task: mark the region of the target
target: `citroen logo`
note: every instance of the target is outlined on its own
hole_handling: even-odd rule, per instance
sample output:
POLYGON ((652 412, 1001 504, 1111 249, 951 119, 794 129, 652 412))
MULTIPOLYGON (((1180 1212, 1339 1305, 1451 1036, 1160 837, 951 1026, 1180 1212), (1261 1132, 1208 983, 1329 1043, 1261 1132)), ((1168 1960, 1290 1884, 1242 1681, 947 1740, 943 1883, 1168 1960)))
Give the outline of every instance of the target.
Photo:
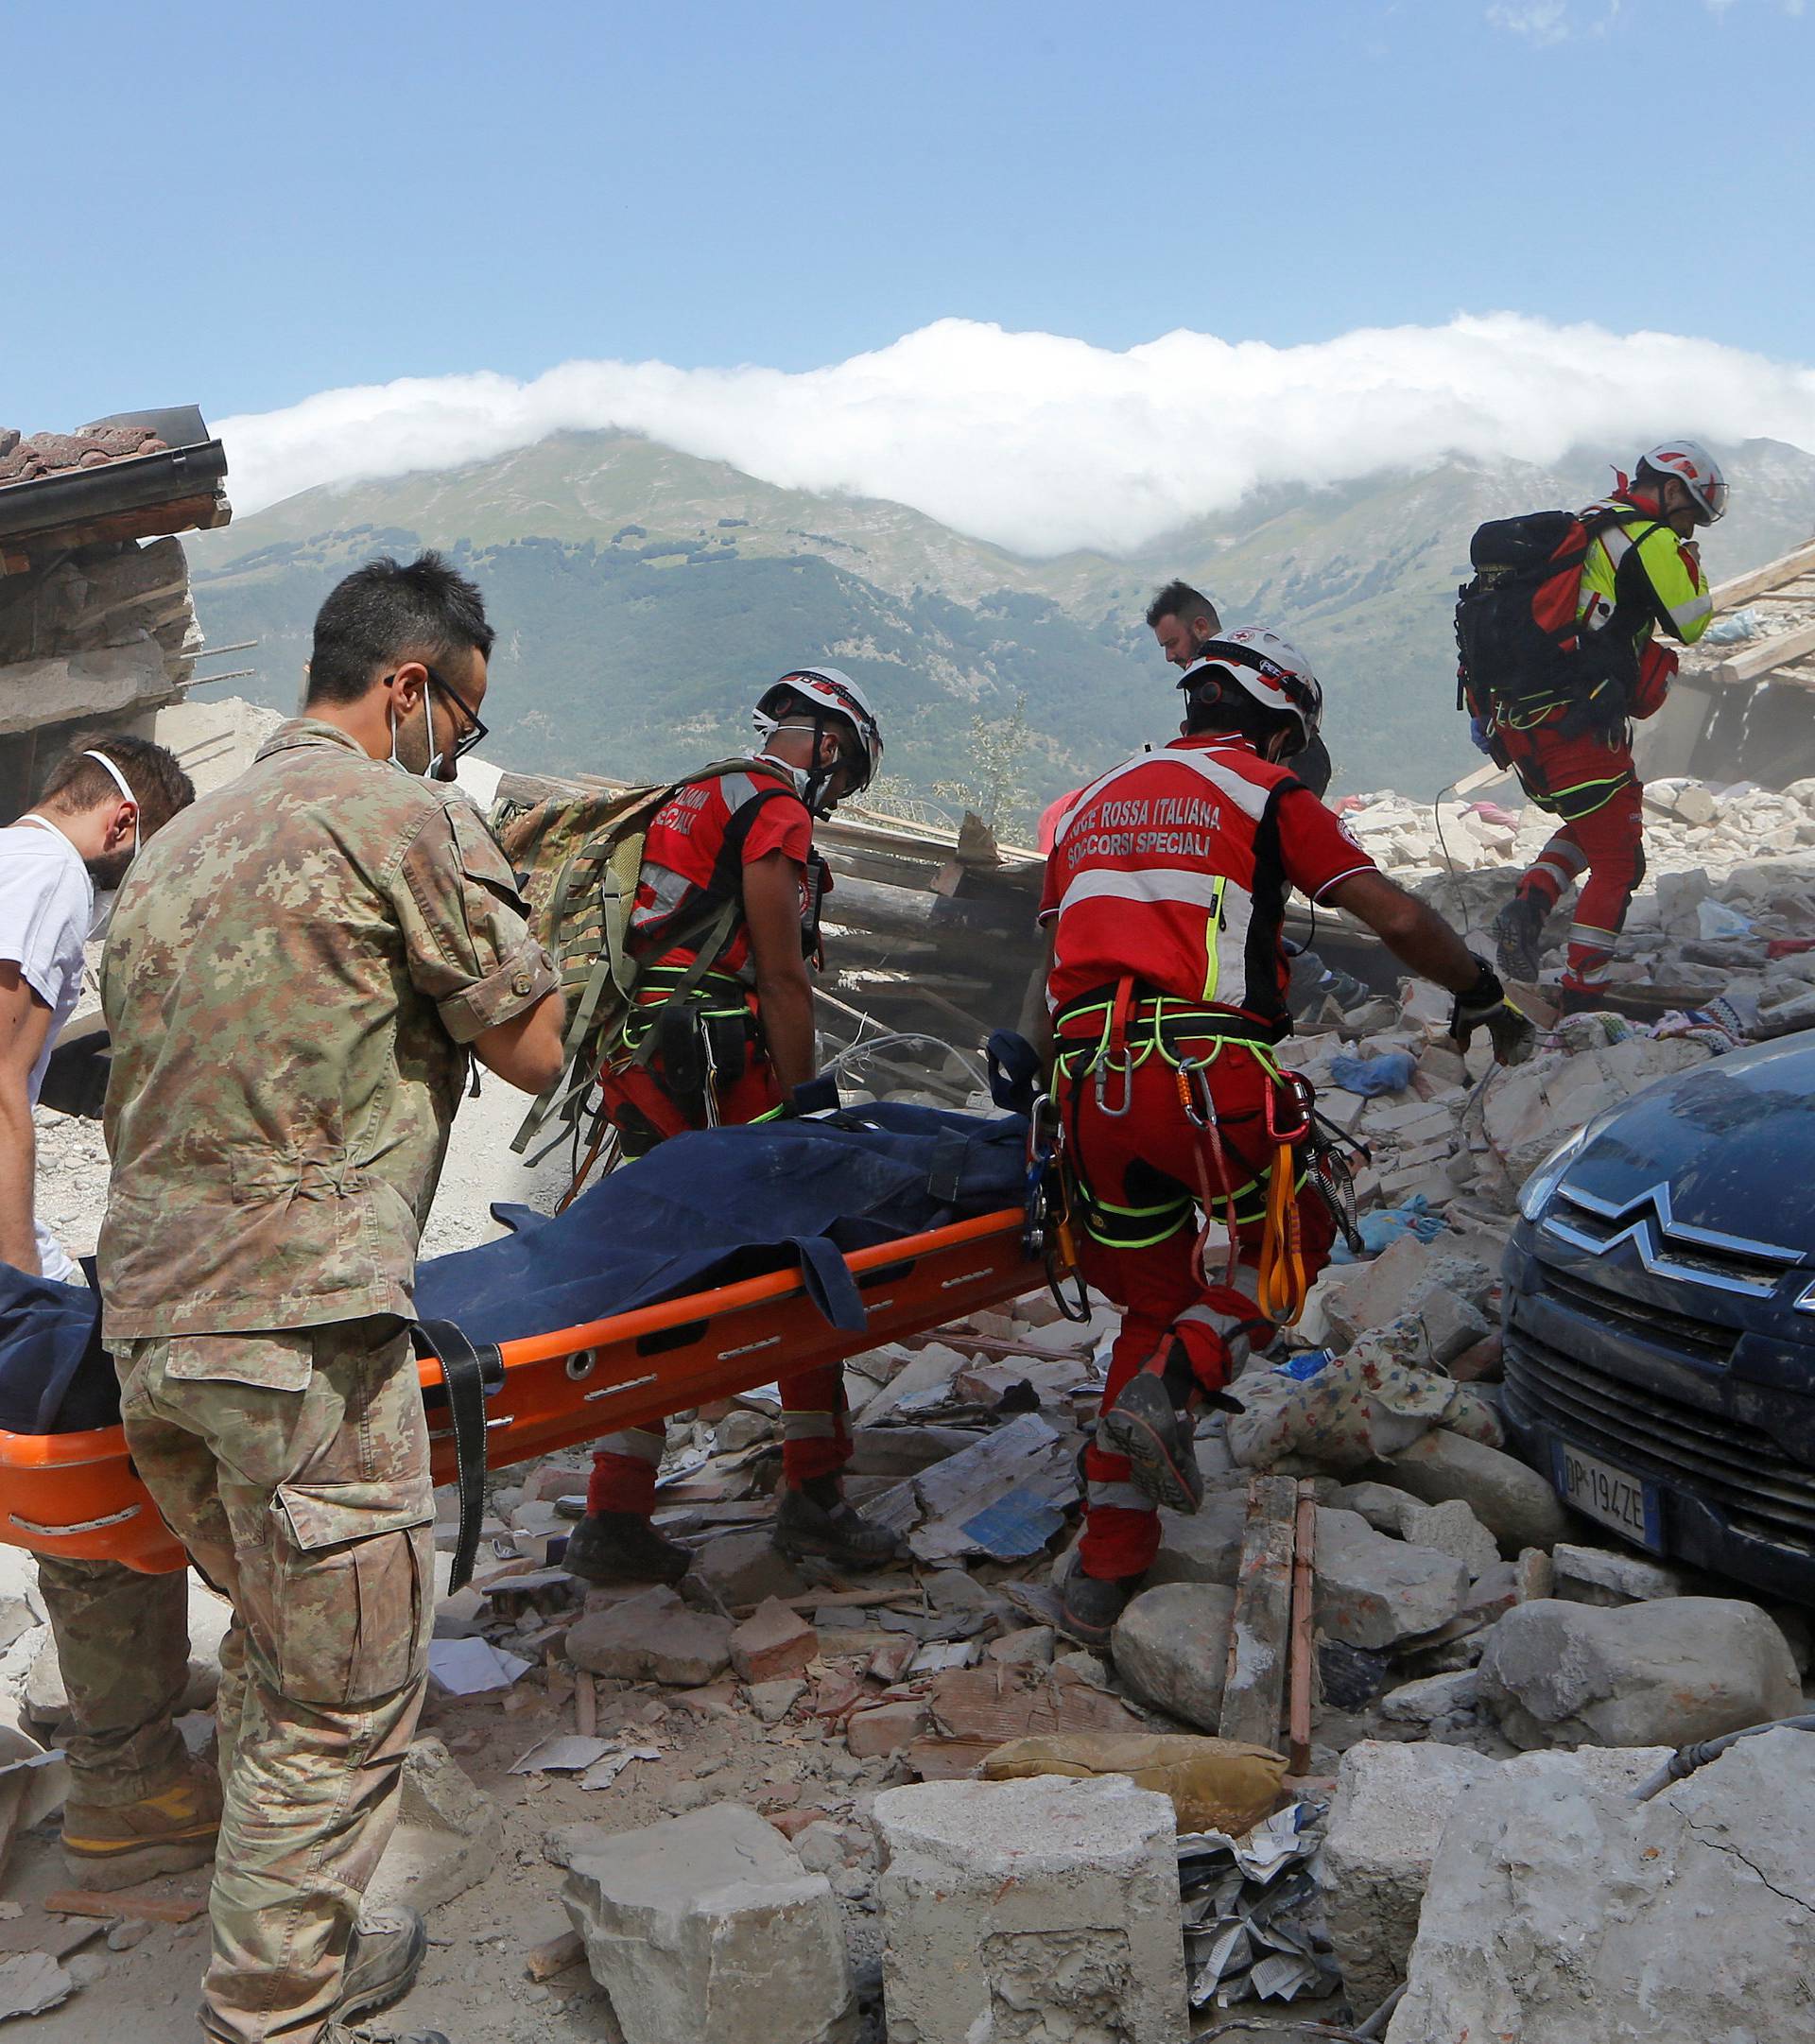
POLYGON ((1610 1202, 1572 1187, 1561 1188, 1559 1201, 1610 1224, 1605 1233, 1592 1233, 1554 1210, 1541 1223, 1542 1230, 1577 1248, 1600 1257, 1630 1242, 1644 1269, 1651 1274, 1711 1286, 1749 1297, 1763 1298, 1772 1294, 1784 1271, 1802 1260, 1798 1249, 1683 1223, 1673 1217, 1668 1184, 1662 1183, 1624 1202, 1610 1202), (1735 1265, 1753 1265, 1750 1273, 1735 1265))

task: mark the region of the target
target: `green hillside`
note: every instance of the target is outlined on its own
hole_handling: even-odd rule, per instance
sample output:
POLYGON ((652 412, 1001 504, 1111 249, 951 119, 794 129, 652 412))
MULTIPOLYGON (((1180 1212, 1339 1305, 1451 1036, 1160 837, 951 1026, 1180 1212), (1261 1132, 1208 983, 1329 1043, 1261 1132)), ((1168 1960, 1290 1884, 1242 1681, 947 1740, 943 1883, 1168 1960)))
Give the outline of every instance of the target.
MULTIPOLYGON (((625 433, 571 433, 462 469, 306 493, 190 543, 199 619, 214 644, 257 640, 255 699, 287 710, 295 704, 314 609, 341 573, 377 551, 445 547, 479 580, 498 629, 491 756, 509 767, 656 775, 743 738, 752 696, 772 675, 807 659, 834 660, 873 689, 886 722, 890 776, 925 793, 940 782, 975 786, 980 729, 1008 726, 1025 698, 1027 735, 1003 822, 1022 825, 1041 803, 1143 741, 1171 735, 1177 700, 1140 614, 1154 584, 1181 572, 1212 593, 1228 619, 1269 622, 1302 646, 1325 681, 1340 788, 1392 786, 1425 796, 1476 762, 1454 709, 1450 608, 1476 523, 1525 508, 1586 500, 1608 484, 1604 462, 1574 460, 1562 471, 1452 462, 1419 476, 1381 475, 1341 488, 1269 490, 1124 562, 1086 551, 1037 563, 971 539, 901 505, 786 491, 625 433)), ((1731 453, 1736 506, 1707 548, 1717 580, 1782 552, 1815 530, 1815 460, 1798 450, 1759 442, 1731 453)))

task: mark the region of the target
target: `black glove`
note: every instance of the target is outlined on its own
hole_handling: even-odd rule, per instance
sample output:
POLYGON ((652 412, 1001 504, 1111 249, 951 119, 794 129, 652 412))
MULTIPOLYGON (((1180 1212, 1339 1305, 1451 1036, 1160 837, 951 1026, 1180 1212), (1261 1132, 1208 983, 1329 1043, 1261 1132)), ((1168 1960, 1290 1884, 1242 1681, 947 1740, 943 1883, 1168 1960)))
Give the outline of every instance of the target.
POLYGON ((1455 998, 1448 1033, 1465 1053, 1477 1028, 1486 1028, 1496 1061, 1503 1065, 1519 1065, 1532 1055, 1537 1033, 1530 1020, 1507 997, 1496 975, 1485 961, 1478 959, 1478 974, 1474 986, 1455 998))

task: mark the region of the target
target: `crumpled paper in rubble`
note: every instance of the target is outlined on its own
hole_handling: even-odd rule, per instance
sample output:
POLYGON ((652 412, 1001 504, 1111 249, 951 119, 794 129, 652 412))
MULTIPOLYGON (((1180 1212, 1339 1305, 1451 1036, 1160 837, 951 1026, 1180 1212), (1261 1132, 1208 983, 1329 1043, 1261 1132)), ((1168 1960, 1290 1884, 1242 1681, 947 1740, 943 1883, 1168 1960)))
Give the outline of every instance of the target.
POLYGON ((1327 1804, 1297 1801, 1238 1838, 1216 1830, 1180 1835, 1178 1846, 1190 2004, 1195 2011, 1214 2001, 1221 2009, 1251 1998, 1290 2001, 1307 1990, 1321 1995, 1334 1990, 1340 1979, 1322 1923, 1320 1891, 1313 1865, 1322 1841, 1327 1804))

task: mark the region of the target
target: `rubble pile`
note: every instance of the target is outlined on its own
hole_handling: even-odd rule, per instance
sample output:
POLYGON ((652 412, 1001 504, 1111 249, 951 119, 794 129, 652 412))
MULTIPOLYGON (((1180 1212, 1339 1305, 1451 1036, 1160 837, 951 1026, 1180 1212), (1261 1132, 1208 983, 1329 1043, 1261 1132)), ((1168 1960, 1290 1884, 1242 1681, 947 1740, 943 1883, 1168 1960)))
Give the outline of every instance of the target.
MULTIPOLYGON (((1721 997, 1756 1004, 1767 1033, 1808 1026, 1815 1013, 1815 778, 1797 781, 1778 792, 1744 783, 1722 788, 1678 777, 1648 781, 1645 790, 1646 876, 1630 910, 1609 982, 1614 991, 1658 990, 1683 1005, 1721 997)), ((1479 937, 1521 874, 1536 859, 1557 824, 1534 805, 1513 809, 1493 802, 1417 804, 1390 790, 1340 803, 1347 827, 1390 874, 1479 937)), ((1567 896, 1545 933, 1547 976, 1560 972, 1571 915, 1567 896)))
MULTIPOLYGON (((1117 1319, 1099 1300, 1076 1323, 1044 1293, 851 1358, 844 1371, 856 1443, 847 1493, 899 1535, 899 1560, 870 1578, 786 1560, 770 1542, 782 1455, 779 1392, 769 1385, 669 1420, 655 1524, 693 1554, 678 1587, 592 1587, 562 1566, 587 1479, 583 1453, 496 1473, 473 1585, 438 1598, 428 1705, 378 1893, 433 1909, 434 1952, 407 2013, 477 2044, 589 2035, 808 2044, 957 2044, 982 2037, 1170 2044, 1231 2019, 1363 2024, 1398 2044, 1446 2044, 1462 2034, 1551 2039, 1801 2035, 1815 1793, 1804 1731, 1753 1737, 1644 1804, 1632 1797, 1675 1748, 1809 1708, 1807 1620, 1616 1545, 1512 1451, 1499 1414, 1501 1262, 1525 1173, 1600 1109, 1734 1048, 1723 1021, 1575 1017, 1512 1072, 1447 1041, 1447 998, 1421 990, 1305 1029, 1278 1053, 1356 1143, 1356 1229, 1287 1338, 1249 1360, 1230 1412, 1200 1425, 1201 1511, 1163 1515, 1160 1554, 1101 1654, 1074 1648, 1053 1621, 1077 1531, 1078 1455, 1095 1421, 1117 1319), (1236 1617, 1252 1581, 1256 1487, 1284 1480, 1311 1529, 1309 1742, 1224 1736, 1253 1701, 1236 1617)), ((1697 1000, 1749 988, 1766 1023, 1814 996, 1815 784, 1713 804, 1663 783, 1634 951, 1654 988, 1697 1000)), ((119 1904, 120 1947, 47 1908, 53 1833, 25 1827, 0 1909, 0 1991, 55 2044, 121 2027, 156 2044, 182 2035, 199 1947, 119 1904)), ((1431 814, 1392 798, 1351 811, 1353 826, 1401 873, 1461 892, 1478 932, 1545 826, 1471 810, 1459 884, 1426 849, 1431 814)), ((1 1682, 21 1701, 38 1823, 56 1794, 41 1755, 63 1706, 27 1561, 0 1549, 1 1682)), ((970 1053, 920 1042, 848 1061, 854 1091, 982 1106, 970 1053)), ((219 1627, 199 1637, 190 1729, 206 1744, 219 1627)), ((458 1515, 447 1492, 436 1538, 446 1564, 458 1515)))

